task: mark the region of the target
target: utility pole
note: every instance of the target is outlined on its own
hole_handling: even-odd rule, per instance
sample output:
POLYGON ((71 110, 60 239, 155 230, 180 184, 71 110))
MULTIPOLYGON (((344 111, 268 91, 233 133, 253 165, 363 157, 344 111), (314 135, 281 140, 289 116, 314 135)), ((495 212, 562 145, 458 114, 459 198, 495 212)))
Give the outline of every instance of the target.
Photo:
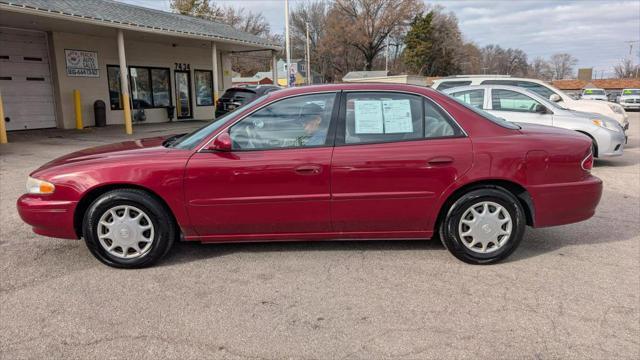
POLYGON ((286 56, 286 77, 287 87, 291 87, 290 80, 291 69, 290 46, 289 20, 289 7, 288 0, 285 0, 285 44, 286 50, 285 48, 286 56))
POLYGON ((307 83, 309 86, 312 82, 312 75, 310 61, 310 45, 309 28, 309 24, 310 23, 306 22, 306 62, 307 67, 306 71, 307 79, 307 83))

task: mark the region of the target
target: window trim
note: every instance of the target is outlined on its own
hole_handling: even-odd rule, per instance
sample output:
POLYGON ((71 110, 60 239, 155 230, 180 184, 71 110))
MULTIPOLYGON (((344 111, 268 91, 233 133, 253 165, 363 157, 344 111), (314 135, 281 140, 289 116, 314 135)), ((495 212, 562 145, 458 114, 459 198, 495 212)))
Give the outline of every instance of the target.
POLYGON ((194 86, 196 94, 195 102, 195 106, 198 107, 212 107, 216 106, 215 101, 215 94, 213 80, 213 72, 212 70, 200 69, 194 69, 194 86), (197 92, 198 91, 196 81, 197 79, 196 72, 203 72, 208 73, 212 76, 210 76, 210 81, 209 83, 211 91, 211 105, 201 105, 198 103, 198 99, 197 92))
POLYGON ((325 91, 323 92, 318 92, 303 94, 299 94, 281 98, 270 102, 260 107, 239 119, 232 124, 226 127, 213 137, 201 150, 207 147, 209 143, 222 133, 229 132, 230 128, 259 111, 268 106, 284 100, 303 96, 327 94, 332 93, 334 94, 334 101, 329 126, 327 130, 327 136, 324 144, 309 146, 294 146, 265 149, 232 149, 231 153, 240 152, 271 151, 286 150, 297 149, 295 150, 314 149, 328 147, 335 147, 335 126, 338 109, 337 108, 341 99, 341 91, 325 91))
POLYGON ((396 143, 419 141, 428 141, 458 138, 465 138, 469 136, 464 129, 457 121, 447 110, 434 100, 420 93, 394 90, 342 90, 340 113, 337 123, 338 128, 336 133, 334 147, 351 146, 361 146, 381 144, 396 143), (436 106, 454 123, 450 125, 457 127, 460 131, 461 135, 455 135, 439 137, 425 138, 426 129, 423 125, 423 132, 422 137, 410 139, 398 140, 391 140, 370 142, 358 143, 346 143, 346 99, 348 93, 392 93, 417 96, 422 98, 422 106, 423 118, 425 115, 425 101, 429 101, 436 106))
MULTIPOLYGON (((173 86, 171 76, 171 69, 167 67, 147 66, 127 65, 127 76, 129 88, 129 95, 131 104, 133 104, 133 95, 131 91, 131 68, 147 69, 149 73, 149 83, 151 94, 152 107, 146 107, 145 110, 150 109, 164 109, 173 106, 173 86), (153 88, 153 82, 151 70, 167 70, 169 73, 168 81, 169 105, 165 106, 156 106, 155 103, 153 88)), ((107 84, 109 95, 109 109, 112 111, 122 111, 123 109, 122 103, 120 107, 114 108, 111 99, 109 84, 109 67, 120 69, 120 65, 107 64, 107 84)), ((120 76, 118 76, 118 81, 120 88, 119 97, 122 91, 120 76)))

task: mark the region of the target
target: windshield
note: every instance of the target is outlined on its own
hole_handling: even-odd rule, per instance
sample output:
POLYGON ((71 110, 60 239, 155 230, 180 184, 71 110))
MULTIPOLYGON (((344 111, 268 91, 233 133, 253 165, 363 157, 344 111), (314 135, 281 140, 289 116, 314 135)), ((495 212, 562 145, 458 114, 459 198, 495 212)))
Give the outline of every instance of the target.
POLYGON ((640 89, 624 89, 622 92, 622 94, 623 96, 628 95, 640 95, 640 89))
POLYGON ((583 93, 585 95, 605 95, 605 94, 604 90, 589 89, 585 89, 583 93))
POLYGON ((183 149, 192 149, 206 137, 213 132, 218 129, 229 120, 236 117, 241 113, 243 109, 250 107, 266 98, 269 95, 263 95, 243 105, 236 110, 222 116, 210 123, 192 132, 177 139, 165 145, 168 147, 183 149))
POLYGON ((510 129, 514 129, 515 130, 522 128, 518 125, 508 121, 502 118, 497 117, 481 109, 477 108, 458 99, 448 94, 445 94, 458 103, 477 114, 490 121, 500 126, 510 129))

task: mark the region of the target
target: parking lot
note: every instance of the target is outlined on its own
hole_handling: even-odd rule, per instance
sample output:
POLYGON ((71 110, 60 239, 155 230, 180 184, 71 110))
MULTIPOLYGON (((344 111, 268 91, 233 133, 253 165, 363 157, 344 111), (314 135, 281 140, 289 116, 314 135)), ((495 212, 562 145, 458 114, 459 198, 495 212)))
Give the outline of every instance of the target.
MULTIPOLYGON (((83 148, 117 141, 125 137, 121 127, 86 130, 82 133, 58 130, 10 133, 11 143, 0 148, 0 358, 184 358, 265 359, 492 358, 509 359, 588 358, 603 359, 638 358, 640 347, 640 112, 631 112, 629 141, 623 157, 597 161, 593 173, 602 178, 606 187, 596 216, 586 222, 558 227, 528 230, 520 247, 506 262, 489 266, 471 266, 454 259, 438 241, 382 241, 204 245, 191 243, 177 243, 170 254, 154 268, 128 271, 110 268, 96 261, 82 242, 38 237, 19 218, 15 208, 16 199, 23 193, 26 176, 40 165, 56 157, 83 148)), ((136 137, 153 136, 195 128, 201 123, 137 126, 136 137)))

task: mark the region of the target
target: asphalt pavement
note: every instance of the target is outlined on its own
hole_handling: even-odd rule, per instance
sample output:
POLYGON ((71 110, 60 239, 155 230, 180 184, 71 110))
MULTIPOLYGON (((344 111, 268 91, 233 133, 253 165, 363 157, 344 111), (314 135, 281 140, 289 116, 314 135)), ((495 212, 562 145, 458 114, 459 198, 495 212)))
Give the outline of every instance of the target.
MULTIPOLYGON (((59 240, 37 236, 19 219, 14 202, 23 193, 27 174, 52 158, 87 147, 124 139, 122 128, 89 129, 82 132, 53 130, 11 133, 9 145, 0 145, 0 359, 44 358, 209 359, 454 359, 553 359, 558 358, 639 359, 640 351, 640 112, 631 114, 630 140, 623 157, 597 161, 593 173, 604 180, 604 195, 595 217, 582 223, 542 229, 528 229, 520 247, 506 262, 489 266, 470 266, 455 259, 436 241, 367 241, 206 245, 191 243, 178 243, 166 259, 153 268, 138 270, 114 270, 94 260, 82 241, 59 240)), ((185 131, 201 125, 196 123, 136 126, 136 138, 185 131)))

